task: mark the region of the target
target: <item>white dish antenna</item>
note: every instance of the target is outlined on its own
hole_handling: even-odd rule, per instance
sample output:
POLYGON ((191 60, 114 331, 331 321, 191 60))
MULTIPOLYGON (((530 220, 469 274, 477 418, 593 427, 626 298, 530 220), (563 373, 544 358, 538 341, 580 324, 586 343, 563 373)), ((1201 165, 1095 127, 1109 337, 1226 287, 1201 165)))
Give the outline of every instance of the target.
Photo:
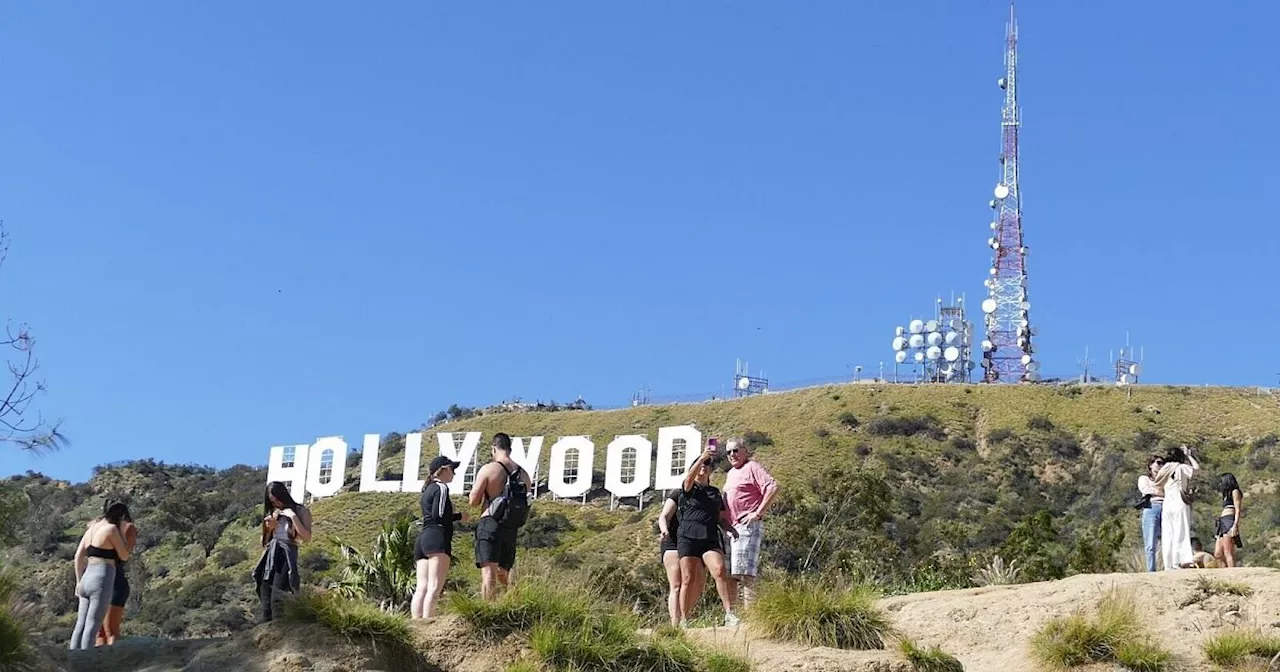
POLYGON ((912 320, 909 324, 909 330, 911 334, 919 334, 923 331, 924 327, 924 321, 918 320, 912 320))
POLYGON ((961 336, 958 332, 954 331, 949 331, 945 334, 944 341, 949 347, 955 345, 961 341, 961 336))
POLYGON ((1031 308, 1031 303, 1028 301, 1023 301, 1020 306, 1023 311, 1029 311, 1031 308))
POLYGON ((994 247, 996 244, 996 239, 993 237, 989 237, 987 242, 987 246, 990 247, 994 247))
POLYGON ((935 320, 928 320, 925 324, 925 331, 930 332, 934 332, 938 331, 938 322, 935 320))
MULTIPOLYGON (((1007 87, 1006 78, 998 78, 998 86, 1003 90, 1007 87)), ((1002 162, 1003 160, 1003 154, 1002 156, 1002 162)))
POLYGON ((936 331, 928 333, 927 339, 927 343, 931 346, 939 346, 943 343, 943 338, 942 334, 936 331))
POLYGON ((909 341, 910 347, 915 348, 919 348, 923 347, 925 342, 923 334, 913 334, 909 337, 909 341))
POLYGON ((993 267, 989 269, 989 275, 994 276, 997 274, 997 269, 993 267))
POLYGON ((1141 368, 1139 364, 1132 364, 1129 368, 1129 374, 1135 377, 1139 375, 1141 368))
POLYGON ((1027 372, 1026 379, 1030 382, 1039 382, 1040 378, 1039 374, 1033 371, 1027 372))
POLYGON ((989 340, 982 340, 981 347, 984 352, 991 352, 994 348, 993 343, 989 340))
POLYGON ((989 314, 995 312, 997 307, 997 303, 994 299, 988 298, 983 301, 981 305, 983 312, 989 314))
POLYGON ((976 367, 976 365, 974 361, 970 360, 966 362, 966 368, 971 371, 976 367))
POLYGON ((997 206, 997 203, 994 199, 989 202, 989 207, 994 210, 997 206))
POLYGON ((1010 191, 1006 185, 1002 183, 997 185, 994 190, 994 194, 997 199, 1004 199, 1009 195, 1010 191))
POLYGON ((738 390, 745 390, 749 388, 750 383, 749 378, 743 377, 738 379, 737 386, 738 390))
POLYGON ((903 336, 905 332, 906 331, 904 327, 899 326, 895 328, 895 336, 903 336))
POLYGON ((914 358, 916 362, 923 362, 926 356, 924 352, 915 352, 914 358))
POLYGON ((953 330, 959 330, 962 326, 962 321, 958 318, 951 318, 947 323, 949 328, 953 330))
POLYGON ((949 379, 954 376, 955 371, 953 367, 948 365, 941 369, 941 372, 944 377, 949 379))
POLYGON ((990 223, 990 227, 993 231, 998 229, 998 222, 994 221, 993 221, 991 222, 990 223))
POLYGON ((901 351, 906 347, 907 343, 907 339, 900 336, 894 338, 892 342, 892 346, 893 350, 897 351, 901 351))
POLYGON ((947 347, 944 353, 944 358, 949 362, 954 362, 958 360, 960 353, 957 347, 951 346, 953 347, 947 347))
POLYGON ((906 351, 899 351, 895 353, 895 361, 898 363, 902 363, 907 360, 908 354, 906 351))
POLYGON ((926 353, 926 357, 930 360, 937 360, 943 354, 940 348, 936 346, 932 346, 927 349, 926 353))

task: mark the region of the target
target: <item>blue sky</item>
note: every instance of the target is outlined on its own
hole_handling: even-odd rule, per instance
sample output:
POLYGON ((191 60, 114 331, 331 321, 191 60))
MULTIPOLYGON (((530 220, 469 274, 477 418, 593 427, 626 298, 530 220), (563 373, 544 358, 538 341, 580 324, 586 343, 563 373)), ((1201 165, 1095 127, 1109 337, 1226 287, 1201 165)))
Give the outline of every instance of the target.
MULTIPOLYGON (((779 381, 837 376, 890 359, 891 327, 930 309, 935 295, 966 292, 976 307, 989 261, 987 202, 997 179, 1005 2, 929 2, 465 3, 6 3, 0 10, 7 37, 0 43, 0 213, 13 240, 0 279, 6 317, 33 325, 49 394, 38 400, 44 414, 63 418, 73 446, 43 460, 4 454, 0 474, 34 469, 79 481, 99 462, 142 457, 213 464, 264 463, 270 445, 413 428, 451 402, 481 406, 510 396, 620 404, 643 382, 658 396, 720 390, 739 356, 779 381)), ((1274 306, 1279 178, 1277 3, 1113 2, 1031 2, 1019 8, 1024 121, 1022 179, 1033 313, 1047 375, 1072 375, 1086 345, 1098 366, 1129 332, 1145 349, 1149 382, 1274 385, 1280 363, 1263 344, 1280 329, 1274 306)))

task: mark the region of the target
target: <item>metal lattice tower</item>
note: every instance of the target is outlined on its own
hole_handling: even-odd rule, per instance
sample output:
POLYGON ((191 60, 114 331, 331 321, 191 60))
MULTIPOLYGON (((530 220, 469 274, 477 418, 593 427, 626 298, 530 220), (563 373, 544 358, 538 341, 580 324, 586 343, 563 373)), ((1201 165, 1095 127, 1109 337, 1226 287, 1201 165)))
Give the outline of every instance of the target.
POLYGON ((1020 109, 1018 105, 1017 48, 1017 24, 1011 2, 1005 54, 1006 75, 997 82, 1005 93, 1002 120, 1001 176, 990 205, 996 216, 991 224, 993 235, 987 242, 993 250, 993 260, 986 283, 989 297, 983 302, 987 338, 983 345, 984 382, 1037 381, 1039 365, 1033 358, 1032 336, 1036 333, 1029 323, 1030 305, 1027 292, 1026 248, 1023 241, 1019 159, 1020 109))

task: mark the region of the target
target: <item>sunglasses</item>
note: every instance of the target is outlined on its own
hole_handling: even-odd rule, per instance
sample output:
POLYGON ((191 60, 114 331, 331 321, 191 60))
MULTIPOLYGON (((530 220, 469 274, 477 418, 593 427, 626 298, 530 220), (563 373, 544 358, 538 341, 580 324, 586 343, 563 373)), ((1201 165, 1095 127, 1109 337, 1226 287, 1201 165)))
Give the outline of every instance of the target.
POLYGON ((727 454, 734 454, 739 453, 741 449, 736 447, 735 448, 731 448, 727 450, 727 454))

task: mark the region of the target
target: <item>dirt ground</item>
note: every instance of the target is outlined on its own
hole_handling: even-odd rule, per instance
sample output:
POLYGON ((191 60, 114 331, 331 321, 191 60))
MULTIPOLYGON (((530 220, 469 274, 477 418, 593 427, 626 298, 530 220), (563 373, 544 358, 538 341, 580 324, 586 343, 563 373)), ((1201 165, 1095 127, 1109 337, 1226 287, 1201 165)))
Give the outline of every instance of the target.
MULTIPOLYGON (((1271 633, 1280 629, 1280 569, 1247 568, 1230 570, 1184 570, 1146 574, 1081 575, 1058 581, 906 595, 880 601, 899 631, 922 645, 938 645, 961 661, 969 672, 1035 670, 1028 656, 1028 641, 1048 620, 1080 609, 1089 610, 1112 588, 1134 590, 1153 639, 1179 657, 1182 669, 1191 672, 1212 671, 1201 651, 1201 644, 1217 630, 1234 625, 1253 625, 1271 633), (1254 589, 1249 598, 1225 594, 1207 596, 1196 586, 1199 577, 1242 583, 1254 589)), ((525 652, 515 638, 495 646, 476 642, 458 618, 445 616, 429 624, 414 624, 424 659, 412 664, 364 645, 354 644, 315 626, 269 624, 232 638, 215 640, 124 639, 112 649, 83 652, 49 651, 50 669, 68 672, 232 672, 351 672, 417 670, 459 672, 498 672, 525 652)), ((747 654, 761 671, 834 672, 909 672, 911 668, 894 650, 861 652, 806 647, 759 639, 744 625, 736 629, 712 628, 689 631, 698 641, 747 654)))

